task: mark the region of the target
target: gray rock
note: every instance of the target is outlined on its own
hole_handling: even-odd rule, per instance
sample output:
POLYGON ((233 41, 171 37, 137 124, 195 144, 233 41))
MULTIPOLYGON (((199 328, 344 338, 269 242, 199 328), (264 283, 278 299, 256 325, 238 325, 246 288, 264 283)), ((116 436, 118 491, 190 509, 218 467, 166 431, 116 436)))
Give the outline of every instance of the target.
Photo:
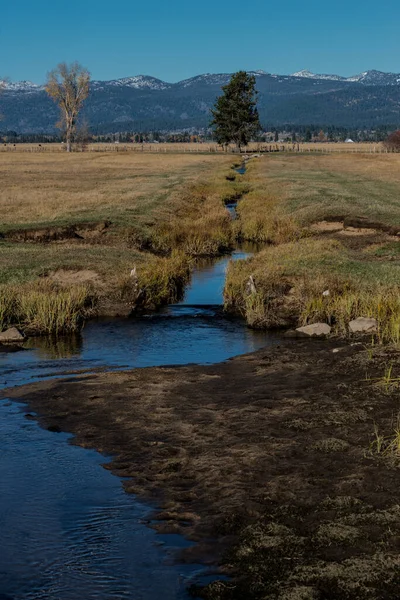
POLYGON ((5 343, 20 342, 24 340, 25 336, 15 327, 12 327, 8 329, 7 330, 0 333, 0 341, 1 343, 5 343))
POLYGON ((377 331, 377 321, 373 318, 360 317, 351 321, 349 324, 349 328, 350 332, 355 333, 372 333, 377 331))
POLYGON ((317 323, 313 324, 298 328, 295 331, 303 335, 313 337, 322 337, 330 334, 331 328, 328 324, 324 323, 317 323))

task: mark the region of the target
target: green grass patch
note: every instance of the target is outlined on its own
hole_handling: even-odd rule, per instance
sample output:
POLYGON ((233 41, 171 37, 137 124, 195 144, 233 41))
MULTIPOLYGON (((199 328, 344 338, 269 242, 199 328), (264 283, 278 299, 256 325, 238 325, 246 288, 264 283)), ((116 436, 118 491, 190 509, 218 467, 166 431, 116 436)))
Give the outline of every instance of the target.
POLYGON ((375 317, 378 322, 378 337, 383 341, 400 344, 400 296, 397 288, 400 277, 400 265, 389 261, 368 262, 354 255, 338 241, 311 238, 268 248, 250 260, 233 262, 229 265, 224 295, 226 310, 235 311, 244 316, 251 327, 263 327, 296 326, 319 321, 331 323, 338 334, 347 334, 349 321, 358 317, 375 317), (255 290, 250 287, 249 276, 254 282, 255 290), (328 290, 329 295, 323 295, 328 290))

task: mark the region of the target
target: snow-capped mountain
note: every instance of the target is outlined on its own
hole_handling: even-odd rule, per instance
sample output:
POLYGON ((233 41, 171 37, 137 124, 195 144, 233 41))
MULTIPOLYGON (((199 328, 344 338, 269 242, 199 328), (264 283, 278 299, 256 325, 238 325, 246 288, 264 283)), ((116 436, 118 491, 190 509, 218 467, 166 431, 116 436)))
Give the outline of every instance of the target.
POLYGON ((227 73, 219 74, 213 74, 208 73, 200 75, 178 82, 176 85, 185 88, 191 87, 199 84, 212 85, 224 85, 229 82, 231 75, 227 73))
POLYGON ((135 89, 160 90, 164 90, 170 88, 172 84, 167 83, 159 79, 150 76, 142 75, 138 75, 130 77, 107 81, 93 81, 91 85, 93 89, 103 89, 107 86, 123 87, 127 87, 135 89))
POLYGON ((362 83, 368 85, 400 85, 400 74, 392 73, 387 73, 375 70, 369 70, 358 75, 345 79, 350 82, 357 82, 362 83))
MULTIPOLYGON (((199 75, 174 83, 170 83, 151 76, 140 75, 105 81, 91 81, 92 90, 103 90, 108 87, 129 88, 138 90, 159 91, 182 88, 186 88, 200 85, 213 86, 222 86, 229 82, 231 73, 223 73, 215 74, 208 73, 199 75)), ((317 74, 307 70, 298 71, 290 75, 283 75, 271 74, 263 70, 255 70, 248 73, 259 79, 271 77, 278 81, 287 82, 292 78, 353 83, 361 83, 365 85, 400 85, 400 74, 383 72, 375 70, 366 71, 350 77, 346 77, 334 74, 317 74)), ((28 81, 12 82, 8 81, 0 82, 8 92, 36 92, 43 91, 44 86, 28 81)))
POLYGON ((375 70, 369 70, 353 76, 347 77, 331 74, 315 74, 308 70, 302 70, 290 75, 293 77, 318 80, 323 80, 340 81, 352 83, 362 83, 366 85, 396 85, 400 84, 400 74, 391 73, 387 73, 375 70))
MULTIPOLYGON (((282 124, 306 124, 335 125, 348 127, 367 126, 375 127, 384 124, 400 126, 400 74, 369 70, 352 77, 299 71, 290 75, 271 74, 260 70, 249 71, 255 76, 258 94, 258 108, 263 123, 267 126, 282 124)), ((92 81, 90 95, 83 108, 84 117, 96 132, 170 130, 207 127, 210 121, 210 111, 223 86, 230 81, 231 73, 206 73, 175 83, 166 82, 154 77, 141 75, 105 81, 92 81)), ((58 118, 58 108, 47 95, 43 86, 28 81, 14 82, 7 81, 0 95, 0 112, 4 117, 0 124, 0 130, 32 133, 53 132, 58 118)))
POLYGON ((0 80, 0 84, 5 90, 19 92, 17 91, 28 92, 34 92, 43 90, 44 86, 33 83, 34 82, 27 81, 11 82, 7 80, 0 80))
POLYGON ((344 81, 347 79, 346 78, 338 75, 330 74, 315 74, 308 70, 302 70, 292 74, 291 76, 294 77, 310 79, 317 79, 337 81, 344 81))

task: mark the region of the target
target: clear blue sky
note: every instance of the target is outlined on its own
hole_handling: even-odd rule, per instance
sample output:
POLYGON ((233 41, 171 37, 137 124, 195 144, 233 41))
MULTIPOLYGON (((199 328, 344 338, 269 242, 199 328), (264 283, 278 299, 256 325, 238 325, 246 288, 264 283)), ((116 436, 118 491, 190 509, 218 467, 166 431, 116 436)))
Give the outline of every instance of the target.
POLYGON ((400 72, 400 0, 241 0, 113 0, 3 0, 0 16, 0 74, 15 80, 27 79, 39 83, 43 82, 48 71, 59 62, 78 60, 90 70, 94 79, 108 79, 139 74, 152 75, 168 81, 175 81, 205 72, 230 72, 238 70, 264 69, 269 72, 286 74, 302 69, 350 75, 369 69, 400 72))

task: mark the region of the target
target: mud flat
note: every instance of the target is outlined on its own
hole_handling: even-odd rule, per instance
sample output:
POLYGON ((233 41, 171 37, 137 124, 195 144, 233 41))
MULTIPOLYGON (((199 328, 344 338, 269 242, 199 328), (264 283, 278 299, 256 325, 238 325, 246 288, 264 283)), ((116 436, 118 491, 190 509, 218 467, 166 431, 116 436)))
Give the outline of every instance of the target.
POLYGON ((186 559, 221 562, 223 572, 233 575, 233 580, 215 583, 198 593, 207 598, 398 598, 399 585, 400 511, 398 504, 399 474, 397 449, 391 445, 396 435, 396 417, 399 407, 396 377, 400 374, 400 354, 387 348, 366 351, 364 345, 333 341, 302 340, 286 342, 213 366, 156 367, 119 373, 104 373, 57 381, 51 380, 5 391, 7 397, 20 400, 38 414, 43 427, 72 433, 76 444, 114 456, 107 468, 125 479, 125 489, 161 508, 155 516, 161 531, 181 533, 199 544, 186 550, 186 559))

